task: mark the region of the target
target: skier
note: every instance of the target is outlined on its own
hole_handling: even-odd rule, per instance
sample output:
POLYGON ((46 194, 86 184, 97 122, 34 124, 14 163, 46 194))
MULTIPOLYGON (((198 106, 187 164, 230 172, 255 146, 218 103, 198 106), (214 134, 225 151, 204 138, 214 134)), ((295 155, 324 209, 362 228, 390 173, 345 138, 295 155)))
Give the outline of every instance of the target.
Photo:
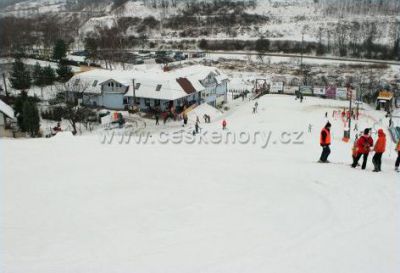
POLYGON ((184 113, 183 116, 183 120, 184 122, 183 127, 185 127, 187 125, 188 121, 188 117, 186 113, 184 113))
POLYGON ((330 133, 331 126, 330 122, 327 122, 327 123, 323 129, 321 130, 320 139, 320 144, 323 149, 319 162, 320 163, 329 163, 328 158, 331 152, 330 148, 331 142, 331 131, 330 133))
POLYGON ((254 109, 255 107, 255 113, 257 113, 258 109, 258 102, 255 102, 254 109))
POLYGON ((156 125, 159 125, 159 115, 157 114, 155 114, 156 125))
POLYGON ((374 165, 374 172, 381 172, 382 156, 386 149, 386 136, 383 130, 379 128, 378 133, 378 138, 375 144, 374 148, 375 154, 372 160, 372 161, 374 165))
POLYGON ((325 118, 328 118, 328 112, 325 113, 325 118))
POLYGON ((251 113, 255 114, 256 112, 256 107, 254 105, 253 110, 253 112, 251 113))
POLYGON ((395 165, 395 170, 398 171, 399 171, 400 161, 400 140, 399 138, 396 148, 397 153, 398 151, 398 155, 395 165))
POLYGON ((363 161, 362 168, 363 170, 366 169, 367 162, 369 153, 371 148, 373 145, 373 140, 371 136, 370 135, 370 128, 369 130, 368 128, 364 130, 364 134, 358 139, 357 144, 357 148, 358 150, 357 155, 353 162, 352 167, 356 168, 361 157, 363 157, 363 161))
POLYGON ((227 125, 227 123, 225 119, 224 119, 222 123, 222 129, 225 130, 227 125))
POLYGON ((358 131, 358 124, 356 122, 354 126, 354 131, 358 131))
POLYGON ((313 128, 312 124, 309 124, 308 128, 308 132, 311 133, 312 131, 312 126, 313 128))
POLYGON ((198 134, 200 130, 199 123, 200 122, 196 122, 195 125, 195 133, 198 134))

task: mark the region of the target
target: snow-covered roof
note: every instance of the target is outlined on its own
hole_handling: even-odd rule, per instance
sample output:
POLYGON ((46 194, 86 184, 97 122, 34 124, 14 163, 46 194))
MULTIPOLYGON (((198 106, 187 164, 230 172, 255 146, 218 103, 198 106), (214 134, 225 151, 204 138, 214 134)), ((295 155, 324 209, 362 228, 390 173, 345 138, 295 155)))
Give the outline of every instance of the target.
POLYGON ((84 92, 101 94, 101 84, 111 80, 113 80, 129 88, 124 96, 133 97, 133 80, 135 80, 135 96, 138 97, 165 100, 175 100, 206 89, 200 82, 205 79, 212 73, 218 83, 228 79, 228 77, 215 68, 201 65, 195 65, 165 72, 159 69, 152 69, 141 71, 132 70, 126 71, 115 70, 113 71, 97 69, 75 75, 70 81, 73 85, 79 79, 81 83, 86 82, 87 88, 84 92))
POLYGON ((8 105, 1 100, 0 101, 0 112, 1 112, 5 115, 12 119, 16 118, 14 116, 14 110, 8 105))
POLYGON ((228 85, 230 90, 252 90, 253 86, 253 85, 250 81, 240 78, 234 78, 232 79, 231 79, 228 85))
POLYGON ((84 85, 85 93, 94 93, 101 94, 101 84, 110 80, 113 80, 120 83, 125 86, 129 86, 132 82, 133 77, 133 71, 126 71, 112 70, 114 71, 99 69, 94 69, 89 71, 77 74, 68 81, 73 85, 78 84, 84 85))

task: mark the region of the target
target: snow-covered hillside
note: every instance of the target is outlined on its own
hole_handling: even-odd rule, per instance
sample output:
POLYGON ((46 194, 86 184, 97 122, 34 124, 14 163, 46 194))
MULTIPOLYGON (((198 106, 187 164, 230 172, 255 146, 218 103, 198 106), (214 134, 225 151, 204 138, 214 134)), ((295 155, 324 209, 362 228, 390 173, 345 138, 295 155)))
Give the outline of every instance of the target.
MULTIPOLYGON (((168 1, 176 5, 169 4, 168 7, 162 7, 161 1, 128 1, 121 6, 115 7, 111 1, 101 0, 99 4, 86 6, 68 6, 66 0, 28 0, 8 7, 1 12, 2 15, 29 16, 48 14, 56 14, 62 12, 63 16, 75 16, 80 14, 81 18, 80 37, 84 37, 87 33, 94 31, 96 27, 106 27, 116 26, 121 18, 143 18, 152 17, 161 25, 145 33, 148 38, 179 39, 193 39, 212 38, 225 39, 229 38, 236 39, 257 39, 262 36, 269 39, 278 40, 300 41, 303 33, 306 41, 316 42, 321 40, 326 44, 332 43, 336 33, 336 28, 339 23, 345 24, 347 29, 354 28, 355 34, 349 33, 351 40, 362 42, 370 31, 371 24, 376 25, 377 30, 374 36, 374 42, 391 45, 400 34, 395 35, 399 31, 400 19, 396 14, 356 13, 347 15, 327 14, 332 8, 327 8, 326 1, 299 0, 293 1, 286 0, 254 1, 255 6, 250 5, 244 9, 241 16, 250 20, 261 21, 244 25, 226 24, 222 26, 211 22, 222 15, 219 10, 212 10, 208 17, 203 14, 187 14, 188 4, 184 1, 168 1), (199 22, 193 25, 188 25, 184 22, 172 28, 167 25, 178 23, 180 18, 170 19, 178 15, 182 17, 184 13, 191 20, 198 20, 199 22), (250 16, 260 16, 258 19, 250 16)), ((144 33, 136 31, 134 24, 126 30, 126 35, 139 35, 144 33)), ((224 9, 224 15, 234 14, 238 11, 233 7, 224 9)), ((228 23, 230 19, 221 19, 228 23)), ((252 3, 252 1, 244 1, 244 3, 252 3)))
MULTIPOLYGON (((271 132, 270 144, 264 149, 260 147, 266 142, 259 139, 255 144, 184 144, 118 144, 102 145, 97 136, 76 137, 61 135, 52 139, 0 140, 1 158, 0 180, 2 184, 1 213, 2 269, 6 272, 18 273, 75 272, 212 272, 359 273, 397 273, 400 266, 400 195, 398 174, 394 172, 394 146, 388 137, 388 150, 384 156, 382 173, 372 173, 370 161, 366 171, 350 168, 351 144, 342 143, 343 127, 341 120, 331 119, 333 126, 332 164, 316 164, 320 152, 319 131, 326 121, 324 115, 345 106, 344 102, 307 98, 302 105, 290 96, 269 95, 259 99, 259 114, 251 114, 253 102, 235 102, 231 104, 231 111, 214 117, 211 124, 201 124, 202 130, 223 135, 244 132, 271 132), (294 144, 295 132, 305 132, 300 139, 304 144, 294 144), (222 118, 228 121, 228 131, 222 132, 220 126, 222 118), (313 132, 306 131, 311 123, 313 132)), ((385 128, 383 114, 372 110, 365 110, 358 127, 385 128)), ((179 130, 169 124, 163 130, 169 134, 179 130)), ((157 133, 153 130, 153 140, 157 140, 157 133)))

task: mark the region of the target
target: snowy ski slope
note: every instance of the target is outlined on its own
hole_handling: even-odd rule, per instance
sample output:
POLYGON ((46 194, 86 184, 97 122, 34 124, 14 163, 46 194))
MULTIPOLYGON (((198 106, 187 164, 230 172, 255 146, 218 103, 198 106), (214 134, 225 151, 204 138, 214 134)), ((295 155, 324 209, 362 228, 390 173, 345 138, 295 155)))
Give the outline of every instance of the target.
MULTIPOLYGON (((222 118, 228 121, 228 130, 224 133, 256 132, 272 132, 270 145, 263 150, 259 144, 186 144, 122 145, 116 144, 102 145, 96 136, 73 137, 69 136, 30 140, 0 140, 1 160, 0 168, 1 194, 1 268, 4 273, 78 273, 143 272, 150 273, 183 272, 232 273, 236 272, 335 273, 396 273, 400 267, 400 194, 398 173, 394 173, 394 145, 388 140, 388 152, 384 155, 383 173, 373 173, 371 161, 367 171, 350 169, 351 145, 341 142, 343 123, 339 120, 331 119, 333 126, 332 164, 316 164, 320 152, 319 131, 325 122, 324 114, 345 105, 344 102, 307 98, 302 105, 290 96, 269 95, 259 99, 259 114, 251 114, 253 101, 238 106, 234 110, 219 116, 210 125, 201 124, 202 130, 210 132, 221 132, 220 125, 222 118), (302 144, 284 144, 288 138, 281 139, 281 132, 305 131, 302 144), (313 126, 312 133, 307 132, 309 124, 313 126)), ((382 118, 384 114, 369 110, 364 112, 358 127, 372 126, 382 118)))

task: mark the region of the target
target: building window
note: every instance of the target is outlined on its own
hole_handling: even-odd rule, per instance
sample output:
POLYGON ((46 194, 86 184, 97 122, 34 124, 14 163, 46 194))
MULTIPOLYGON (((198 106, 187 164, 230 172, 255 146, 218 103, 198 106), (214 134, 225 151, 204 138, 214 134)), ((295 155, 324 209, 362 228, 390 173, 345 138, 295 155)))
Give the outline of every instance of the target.
POLYGON ((80 81, 80 79, 76 79, 74 83, 75 86, 79 85, 80 81))
POLYGON ((150 107, 150 99, 145 99, 145 106, 150 107))
POLYGON ((96 87, 98 83, 98 80, 95 80, 92 85, 94 87, 96 87))
POLYGON ((140 83, 136 83, 135 88, 136 90, 140 88, 141 84, 140 83))
POLYGON ((123 98, 123 103, 124 105, 128 105, 129 103, 129 102, 128 98, 123 98))
POLYGON ((162 86, 161 84, 157 85, 156 90, 156 91, 160 91, 162 87, 162 86))
POLYGON ((160 100, 154 100, 154 105, 156 106, 160 106, 160 100))

